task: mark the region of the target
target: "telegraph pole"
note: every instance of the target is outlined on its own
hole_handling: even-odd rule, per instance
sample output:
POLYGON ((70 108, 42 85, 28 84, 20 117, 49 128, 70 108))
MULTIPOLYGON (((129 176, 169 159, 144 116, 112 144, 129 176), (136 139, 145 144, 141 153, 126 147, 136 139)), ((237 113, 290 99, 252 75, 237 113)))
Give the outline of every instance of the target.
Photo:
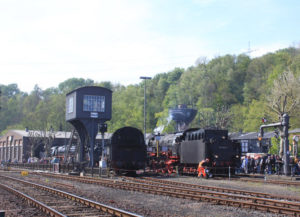
POLYGON ((146 80, 149 80, 153 78, 149 77, 142 76, 139 78, 144 80, 144 137, 146 143, 146 80))
POLYGON ((0 89, 0 111, 2 107, 1 106, 1 101, 2 91, 0 89))

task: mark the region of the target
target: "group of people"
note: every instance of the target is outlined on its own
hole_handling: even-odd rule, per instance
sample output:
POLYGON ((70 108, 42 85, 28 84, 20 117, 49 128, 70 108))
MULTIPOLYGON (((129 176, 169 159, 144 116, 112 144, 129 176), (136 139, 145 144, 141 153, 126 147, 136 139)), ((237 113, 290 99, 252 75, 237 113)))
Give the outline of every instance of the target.
MULTIPOLYGON (((279 175, 283 173, 283 165, 284 163, 281 157, 277 155, 268 155, 266 156, 257 156, 255 157, 245 156, 242 160, 241 168, 242 172, 247 174, 254 173, 264 174, 265 173, 270 174, 274 174, 279 175)), ((296 158, 291 157, 290 160, 289 165, 291 169, 292 174, 299 175, 300 175, 300 160, 296 158)))

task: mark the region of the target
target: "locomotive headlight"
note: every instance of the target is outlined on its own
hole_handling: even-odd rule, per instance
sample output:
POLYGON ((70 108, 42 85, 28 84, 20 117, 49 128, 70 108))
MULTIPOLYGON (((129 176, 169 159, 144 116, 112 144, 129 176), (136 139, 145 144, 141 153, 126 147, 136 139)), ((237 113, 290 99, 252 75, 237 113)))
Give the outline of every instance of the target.
POLYGON ((236 155, 236 158, 239 158, 239 155, 236 155))
POLYGON ((218 158, 218 155, 215 155, 214 158, 218 158))

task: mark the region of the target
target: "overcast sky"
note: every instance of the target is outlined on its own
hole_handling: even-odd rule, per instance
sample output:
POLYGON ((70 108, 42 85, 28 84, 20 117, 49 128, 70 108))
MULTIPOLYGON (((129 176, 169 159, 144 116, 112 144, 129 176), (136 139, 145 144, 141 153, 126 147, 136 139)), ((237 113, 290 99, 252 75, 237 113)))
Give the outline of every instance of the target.
POLYGON ((299 47, 300 41, 300 1, 294 0, 144 0, 0 0, 0 71, 1 75, 0 84, 6 84, 17 83, 19 88, 23 91, 30 92, 36 83, 41 88, 57 87, 59 83, 69 78, 89 78, 95 81, 109 81, 126 85, 140 83, 139 76, 153 76, 159 73, 171 71, 176 67, 186 68, 195 64, 196 58, 203 57, 211 58, 227 54, 237 55, 247 51, 250 41, 251 57, 255 57, 273 51, 291 46, 299 47))

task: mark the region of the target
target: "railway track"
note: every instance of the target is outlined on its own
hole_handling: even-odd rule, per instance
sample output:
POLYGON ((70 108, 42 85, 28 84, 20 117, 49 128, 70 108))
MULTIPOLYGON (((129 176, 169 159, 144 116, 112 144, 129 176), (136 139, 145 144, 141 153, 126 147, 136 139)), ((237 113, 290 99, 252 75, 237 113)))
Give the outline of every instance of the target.
MULTIPOLYGON (((276 174, 271 175, 253 174, 238 174, 240 175, 235 175, 230 178, 231 180, 238 181, 247 182, 262 183, 278 185, 292 186, 296 186, 300 187, 300 181, 295 181, 300 178, 299 176, 291 177, 280 175, 274 175, 276 174)), ((228 181, 228 177, 224 178, 225 177, 215 177, 214 179, 226 180, 227 179, 228 181)))
POLYGON ((279 180, 273 180, 269 179, 265 180, 266 179, 250 178, 237 178, 239 179, 234 179, 238 181, 248 182, 265 183, 279 185, 283 185, 296 186, 300 187, 300 182, 298 181, 279 180))
POLYGON ((158 179, 152 180, 137 179, 135 178, 131 179, 115 180, 103 179, 87 177, 73 177, 65 175, 42 174, 49 177, 59 178, 86 183, 95 184, 111 188, 142 192, 146 193, 169 196, 173 197, 193 200, 213 203, 214 204, 231 206, 243 208, 248 208, 273 213, 294 216, 300 216, 300 203, 296 201, 287 201, 287 198, 280 197, 274 200, 275 196, 264 194, 259 195, 258 193, 237 191, 231 189, 226 191, 224 188, 222 193, 221 188, 213 190, 211 189, 195 189, 191 189, 191 187, 176 186, 175 183, 168 181, 170 183, 159 183, 158 179), (144 181, 148 181, 148 183, 143 183, 144 181))
POLYGON ((35 207, 30 206, 28 202, 27 202, 21 198, 18 198, 8 190, 4 189, 5 188, 0 187, 0 207, 1 211, 0 212, 0 216, 4 214, 5 212, 5 216, 15 217, 16 216, 37 216, 35 217, 41 216, 45 216, 45 213, 43 212, 39 209, 35 207))
MULTIPOLYGON (((264 176, 260 176, 259 178, 255 178, 255 177, 248 178, 245 176, 239 176, 237 177, 232 177, 229 179, 236 181, 250 182, 261 183, 271 184, 278 185, 298 186, 300 187, 300 181, 280 180, 275 180, 267 178, 268 179, 264 179, 264 176)), ((16 172, 23 171, 19 168, 16 168, 12 171, 9 172, 16 172)), ((228 177, 226 178, 216 177, 213 179, 219 179, 221 180, 228 179, 228 177)))
POLYGON ((138 182, 155 185, 159 184, 167 186, 175 186, 193 189, 197 189, 206 190, 217 192, 226 193, 238 194, 247 196, 251 196, 255 197, 272 199, 297 202, 300 202, 300 197, 291 197, 276 195, 252 191, 247 191, 235 189, 218 187, 212 186, 202 185, 196 184, 192 184, 181 182, 172 181, 155 178, 146 177, 138 179, 136 178, 126 177, 125 179, 131 180, 137 182, 138 182))
MULTIPOLYGON (((300 187, 300 181, 282 180, 276 180, 268 178, 265 178, 265 176, 261 176, 257 177, 253 176, 234 176, 230 177, 230 180, 237 181, 247 182, 262 183, 278 185, 296 186, 300 187)), ((212 179, 217 180, 227 180, 229 179, 227 175, 227 177, 220 177, 216 176, 212 179)), ((159 175, 163 176, 166 174, 161 174, 159 175)), ((156 175, 154 172, 153 174, 149 174, 152 175, 156 175)), ((191 176, 187 176, 185 177, 189 177, 191 176)), ((197 176, 195 175, 194 175, 195 177, 197 176)), ((184 177, 186 176, 181 176, 184 177)))
POLYGON ((36 207, 37 207, 50 216, 109 216, 132 217, 139 217, 139 215, 132 213, 103 204, 71 194, 67 192, 48 187, 44 185, 37 184, 23 180, 7 176, 0 175, 2 184, 0 184, 0 187, 26 200, 31 204, 36 207))

